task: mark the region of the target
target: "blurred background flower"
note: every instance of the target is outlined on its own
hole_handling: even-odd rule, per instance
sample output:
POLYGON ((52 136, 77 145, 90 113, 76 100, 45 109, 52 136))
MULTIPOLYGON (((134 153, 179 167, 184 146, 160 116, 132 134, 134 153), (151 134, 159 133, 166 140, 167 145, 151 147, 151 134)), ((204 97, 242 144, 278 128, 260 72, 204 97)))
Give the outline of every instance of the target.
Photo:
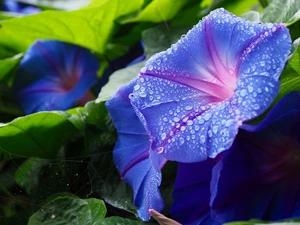
POLYGON ((300 218, 300 181, 298 177, 300 170, 299 162, 300 148, 300 92, 293 92, 286 96, 275 106, 264 120, 258 125, 246 125, 239 132, 231 148, 221 154, 219 158, 213 162, 209 159, 203 162, 190 164, 180 164, 173 195, 175 200, 172 210, 172 214, 175 219, 184 224, 221 224, 232 221, 248 220, 254 218, 269 221, 275 221, 290 218, 300 218))
POLYGON ((29 114, 40 111, 59 110, 65 110, 70 108, 77 104, 82 105, 91 100, 95 97, 89 89, 98 81, 97 74, 100 64, 96 56, 86 49, 75 45, 53 40, 44 40, 42 41, 37 41, 28 49, 21 62, 17 70, 13 86, 16 98, 25 114, 29 114))
POLYGON ((1 3, 0 4, 0 10, 5 11, 17 13, 24 14, 33 14, 41 12, 41 9, 38 8, 30 5, 24 4, 26 3, 21 3, 17 2, 14 0, 5 0, 1 3))

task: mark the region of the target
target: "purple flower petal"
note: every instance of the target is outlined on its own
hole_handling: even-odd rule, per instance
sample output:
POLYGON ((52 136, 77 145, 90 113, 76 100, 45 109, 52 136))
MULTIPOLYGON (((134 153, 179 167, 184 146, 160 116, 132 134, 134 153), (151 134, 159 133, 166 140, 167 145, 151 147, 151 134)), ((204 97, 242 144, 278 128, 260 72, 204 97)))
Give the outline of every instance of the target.
POLYGON ((31 6, 27 4, 16 2, 16 0, 4 0, 4 2, 2 3, 0 3, 0 10, 11 12, 19 13, 24 14, 32 14, 39 13, 41 10, 39 8, 31 6))
POLYGON ((234 16, 223 9, 219 9, 212 12, 169 49, 151 57, 141 71, 132 95, 131 100, 140 119, 153 140, 151 149, 162 155, 167 159, 182 162, 198 162, 204 160, 208 157, 214 157, 220 152, 230 147, 243 121, 251 119, 262 113, 268 108, 278 92, 279 86, 279 76, 283 68, 291 46, 291 40, 287 29, 282 25, 264 24, 248 22, 234 16))
POLYGON ((114 160, 117 168, 123 179, 133 188, 135 204, 138 208, 138 213, 141 219, 145 220, 149 220, 150 216, 149 209, 154 209, 158 211, 161 211, 164 205, 158 188, 161 182, 161 169, 166 162, 166 160, 155 152, 150 151, 151 140, 145 129, 137 116, 130 103, 128 95, 131 93, 136 81, 136 79, 119 90, 111 99, 106 102, 106 106, 118 132, 118 140, 114 149, 114 160))
POLYGON ((29 48, 21 62, 17 71, 14 83, 14 89, 18 100, 25 114, 28 114, 44 110, 66 110, 73 106, 78 102, 83 104, 90 99, 88 90, 94 85, 97 80, 96 72, 99 68, 99 62, 95 56, 88 50, 78 46, 57 41, 38 41, 29 48))
POLYGON ((265 220, 276 220, 294 217, 300 217, 300 180, 298 179, 300 170, 299 164, 300 146, 300 93, 293 92, 282 99, 259 125, 252 127, 243 127, 248 130, 240 130, 231 148, 225 153, 225 157, 214 167, 211 186, 212 195, 211 202, 212 212, 213 218, 217 220, 221 223, 240 220, 247 220, 251 218, 257 218, 265 220))
MULTIPOLYGON (((210 198, 210 184, 212 173, 212 169, 216 163, 213 159, 208 159, 204 161, 199 163, 193 163, 187 164, 183 163, 179 163, 177 175, 173 194, 174 202, 171 211, 173 218, 177 221, 184 224, 189 224, 196 220, 199 221, 209 220, 212 225, 212 220, 210 217, 210 208, 209 204, 210 198)), ((199 224, 205 224, 204 222, 199 224)))

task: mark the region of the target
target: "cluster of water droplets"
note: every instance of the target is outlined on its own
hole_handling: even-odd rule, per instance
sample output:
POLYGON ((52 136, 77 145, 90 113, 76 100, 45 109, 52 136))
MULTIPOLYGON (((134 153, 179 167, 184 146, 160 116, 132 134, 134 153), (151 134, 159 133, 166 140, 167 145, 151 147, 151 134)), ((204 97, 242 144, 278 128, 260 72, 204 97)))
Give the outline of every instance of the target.
MULTIPOLYGON (((136 108, 152 139, 152 149, 172 160, 189 162, 204 160, 207 156, 213 157, 223 150, 228 149, 231 145, 239 127, 243 122, 259 115, 267 109, 278 92, 278 77, 284 65, 289 49, 282 55, 282 49, 278 50, 276 44, 281 45, 288 37, 281 25, 265 24, 259 24, 245 21, 220 8, 212 12, 195 26, 175 44, 165 51, 152 56, 141 70, 139 79, 130 97, 132 103, 136 108), (200 73, 202 64, 201 60, 202 56, 209 53, 210 46, 205 46, 206 50, 199 54, 199 49, 194 47, 208 45, 209 42, 203 42, 203 38, 208 38, 204 28, 209 25, 210 34, 213 39, 213 48, 217 50, 219 59, 230 76, 236 75, 237 81, 233 96, 227 98, 217 102, 210 96, 199 88, 193 87, 188 80, 194 78, 205 81, 210 80, 216 70, 209 74, 200 73)), ((208 62, 208 71, 213 67, 211 62, 208 62)))

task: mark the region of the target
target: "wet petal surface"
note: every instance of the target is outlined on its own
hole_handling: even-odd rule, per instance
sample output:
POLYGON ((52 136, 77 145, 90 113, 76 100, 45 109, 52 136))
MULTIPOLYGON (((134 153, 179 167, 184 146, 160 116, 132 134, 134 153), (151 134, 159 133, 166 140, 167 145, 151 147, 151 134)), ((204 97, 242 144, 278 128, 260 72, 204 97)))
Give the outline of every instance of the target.
POLYGON ((251 119, 259 115, 268 108, 278 92, 279 86, 278 79, 290 50, 291 42, 288 31, 283 25, 261 24, 248 22, 236 17, 221 8, 212 12, 167 51, 156 54, 147 61, 145 67, 141 69, 140 75, 131 97, 131 101, 137 113, 153 140, 151 148, 169 160, 174 160, 180 162, 198 162, 204 160, 208 157, 214 157, 219 153, 230 147, 243 121, 251 119))
POLYGON ((119 90, 111 99, 107 101, 106 105, 116 127, 118 132, 118 140, 114 149, 114 160, 117 168, 123 179, 133 188, 135 204, 138 208, 138 213, 141 219, 145 220, 149 220, 150 216, 149 209, 154 209, 158 211, 162 210, 163 206, 163 202, 158 188, 161 182, 161 169, 166 162, 166 160, 155 152, 150 150, 150 138, 131 105, 128 97, 137 81, 134 80, 130 83, 119 90))
POLYGON ((232 147, 225 153, 225 157, 214 167, 213 172, 211 189, 212 193, 211 205, 213 217, 221 223, 232 221, 245 220, 252 218, 257 218, 270 221, 300 216, 299 205, 300 183, 298 176, 300 169, 299 165, 300 133, 300 93, 293 92, 282 99, 272 110, 265 119, 258 126, 246 126, 245 129, 240 131, 232 147))

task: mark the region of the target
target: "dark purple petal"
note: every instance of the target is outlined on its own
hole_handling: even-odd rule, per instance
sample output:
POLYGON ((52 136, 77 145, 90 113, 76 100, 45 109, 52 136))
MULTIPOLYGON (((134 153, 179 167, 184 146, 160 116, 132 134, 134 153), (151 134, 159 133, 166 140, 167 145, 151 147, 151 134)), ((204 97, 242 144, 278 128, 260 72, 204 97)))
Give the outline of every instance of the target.
POLYGON ((149 220, 150 216, 149 209, 154 209, 158 211, 161 211, 163 207, 163 202, 158 188, 161 182, 161 169, 166 162, 166 160, 155 152, 150 150, 151 140, 145 129, 137 116, 130 103, 128 96, 132 91, 133 87, 136 83, 136 79, 119 90, 111 99, 107 101, 106 106, 118 132, 118 140, 114 149, 114 160, 117 168, 123 179, 133 188, 135 204, 138 208, 138 213, 141 219, 145 220, 149 220))
POLYGON ((26 115, 35 112, 43 110, 66 110, 73 106, 82 98, 86 98, 88 90, 94 85, 97 80, 96 72, 99 68, 99 62, 95 56, 88 50, 78 46, 57 41, 38 41, 29 48, 21 62, 17 71, 14 83, 14 89, 17 99, 26 115))
POLYGON ((11 12, 19 13, 24 14, 32 14, 39 13, 41 10, 39 8, 28 5, 29 4, 20 3, 15 0, 4 0, 4 2, 2 3, 0 3, 0 10, 11 12))
POLYGON ((251 218, 257 218, 265 220, 276 220, 294 217, 300 217, 299 205, 300 187, 300 181, 298 177, 300 170, 299 162, 300 136, 300 93, 293 92, 282 99, 272 110, 261 124, 251 127, 249 126, 243 127, 248 130, 240 130, 231 148, 225 153, 225 157, 214 167, 211 185, 212 196, 211 201, 212 212, 213 218, 217 220, 221 223, 240 220, 247 220, 251 218))
POLYGON ((205 220, 207 212, 210 214, 210 208, 209 204, 210 198, 210 184, 212 172, 212 169, 216 163, 213 159, 208 159, 204 161, 199 163, 193 163, 187 164, 183 163, 179 163, 177 175, 173 194, 174 202, 171 211, 173 218, 177 221, 184 224, 189 224, 196 220, 205 220))
POLYGON ((214 157, 231 146, 239 128, 245 120, 251 119, 261 114, 269 107, 279 90, 279 77, 290 50, 291 42, 287 28, 282 25, 251 23, 234 16, 223 9, 219 9, 212 12, 167 51, 156 54, 147 61, 145 67, 142 68, 131 98, 137 114, 153 140, 150 148, 169 160, 174 160, 180 162, 198 162, 204 160, 208 157, 214 157), (256 62, 262 62, 260 66, 256 62))

